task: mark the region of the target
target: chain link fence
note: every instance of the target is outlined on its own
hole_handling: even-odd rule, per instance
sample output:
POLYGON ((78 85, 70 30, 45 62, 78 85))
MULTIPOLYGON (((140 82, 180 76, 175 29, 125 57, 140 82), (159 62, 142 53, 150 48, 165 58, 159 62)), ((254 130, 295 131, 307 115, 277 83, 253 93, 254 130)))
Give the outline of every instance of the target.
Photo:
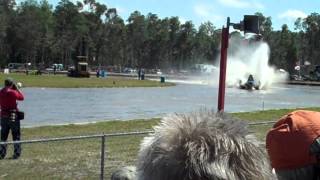
MULTIPOLYGON (((6 158, 0 161, 0 179, 30 179, 34 180, 41 179, 83 179, 87 180, 94 179, 111 179, 111 173, 118 168, 125 166, 135 165, 140 143, 145 136, 154 131, 145 131, 141 132, 120 133, 110 134, 104 134, 55 138, 47 138, 12 142, 0 142, 0 144, 8 144, 8 152, 6 158), (22 147, 22 156, 17 160, 10 159, 13 153, 13 143, 21 143, 22 147)), ((252 132, 260 132, 261 128, 265 131, 276 121, 265 121, 267 122, 249 123, 252 132)), ((257 134, 258 138, 263 139, 265 134, 257 134)))

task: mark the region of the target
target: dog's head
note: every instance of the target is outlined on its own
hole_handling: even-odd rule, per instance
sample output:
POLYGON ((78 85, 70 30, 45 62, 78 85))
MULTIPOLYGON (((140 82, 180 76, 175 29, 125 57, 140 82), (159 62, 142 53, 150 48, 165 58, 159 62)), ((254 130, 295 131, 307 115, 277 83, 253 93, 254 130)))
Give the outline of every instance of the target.
POLYGON ((139 154, 137 167, 139 180, 174 180, 178 179, 185 180, 203 180, 226 179, 230 180, 235 179, 273 179, 268 159, 262 149, 258 147, 257 142, 254 137, 248 133, 247 124, 243 121, 237 120, 225 114, 217 114, 211 111, 206 110, 202 110, 198 112, 185 115, 181 114, 176 114, 162 119, 161 123, 154 128, 155 132, 143 140, 139 154))

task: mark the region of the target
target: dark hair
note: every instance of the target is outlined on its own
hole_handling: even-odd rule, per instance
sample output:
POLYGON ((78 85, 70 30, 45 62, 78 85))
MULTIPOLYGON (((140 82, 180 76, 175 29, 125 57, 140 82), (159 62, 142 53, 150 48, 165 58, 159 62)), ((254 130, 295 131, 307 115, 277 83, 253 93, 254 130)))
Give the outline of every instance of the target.
POLYGON ((11 86, 15 83, 14 82, 12 78, 7 78, 6 80, 5 78, 4 84, 6 87, 11 86))

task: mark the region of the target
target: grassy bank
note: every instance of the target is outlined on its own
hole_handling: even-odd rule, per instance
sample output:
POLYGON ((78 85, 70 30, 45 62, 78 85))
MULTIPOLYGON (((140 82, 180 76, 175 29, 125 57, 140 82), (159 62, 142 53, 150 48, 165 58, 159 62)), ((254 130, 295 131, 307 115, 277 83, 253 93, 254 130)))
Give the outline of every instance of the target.
MULTIPOLYGON (((253 122, 270 121, 275 121, 284 115, 294 110, 295 109, 281 109, 277 110, 273 110, 261 111, 249 112, 237 113, 233 113, 234 116, 241 119, 246 120, 249 122, 253 122)), ((250 128, 256 135, 261 141, 264 141, 266 136, 267 131, 271 128, 273 124, 265 124, 267 125, 263 125, 251 126, 250 128)), ((320 113, 320 108, 298 108, 301 109, 310 110, 315 111, 319 111, 320 113)))
MULTIPOLYGON (((41 143, 27 144, 23 145, 23 154, 21 158, 17 160, 11 160, 7 158, 0 161, 0 179, 92 179, 99 179, 100 161, 101 139, 97 138, 95 139, 75 140, 69 141, 41 143)), ((22 129, 23 139, 33 139, 57 137, 110 133, 140 131, 149 130, 160 121, 158 119, 151 119, 147 120, 117 121, 102 122, 82 125, 49 126, 33 128, 26 128, 22 129)), ((110 179, 110 173, 118 167, 133 164, 138 151, 140 141, 146 135, 132 135, 128 136, 110 137, 106 139, 106 144, 105 173, 106 179, 110 179)), ((237 113, 231 114, 236 117, 251 122, 267 121, 276 120, 293 109, 280 109, 282 110, 259 111, 255 112, 237 113)), ((272 124, 257 126, 251 126, 250 128, 263 142, 267 131, 272 125, 272 124)), ((12 147, 9 147, 8 157, 12 154, 12 147)), ((308 108, 309 110, 320 111, 320 108, 308 108)))
POLYGON ((0 76, 0 83, 4 81, 5 78, 10 77, 14 78, 18 82, 22 82, 24 87, 37 87, 60 88, 89 88, 93 87, 96 88, 105 87, 109 88, 114 87, 155 87, 172 86, 175 84, 166 82, 167 83, 160 83, 160 81, 142 80, 144 81, 131 78, 119 77, 114 77, 98 78, 94 77, 88 78, 72 78, 65 75, 29 75, 14 73, 9 74, 5 74, 1 73, 0 76))

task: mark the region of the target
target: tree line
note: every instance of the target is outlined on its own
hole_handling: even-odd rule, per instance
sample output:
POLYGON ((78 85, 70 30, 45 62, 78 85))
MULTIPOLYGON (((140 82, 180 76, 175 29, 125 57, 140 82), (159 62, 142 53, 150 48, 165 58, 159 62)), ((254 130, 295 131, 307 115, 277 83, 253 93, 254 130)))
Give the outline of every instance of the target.
MULTIPOLYGON (((221 29, 214 26, 212 22, 202 23, 197 29, 191 21, 181 22, 178 17, 159 18, 156 14, 151 13, 144 15, 137 11, 132 12, 127 20, 123 20, 117 13, 116 9, 92 0, 85 0, 74 3, 68 0, 61 0, 55 8, 45 0, 39 2, 35 0, 27 0, 17 5, 14 0, 0 0, 0 66, 5 67, 9 62, 25 63, 30 62, 34 66, 42 65, 47 66, 53 63, 61 63, 67 65, 73 64, 77 55, 88 56, 89 65, 155 68, 169 69, 167 68, 180 69, 189 68, 191 64, 212 63, 219 55, 221 29)), ((260 13, 255 14, 259 16, 261 33, 271 49, 270 64, 288 71, 292 73, 297 62, 317 64, 320 51, 320 33, 319 29, 320 17, 318 13, 313 13, 304 19, 298 18, 295 24, 296 31, 290 31, 287 25, 283 25, 280 31, 273 31, 271 17, 266 17, 260 13)))

